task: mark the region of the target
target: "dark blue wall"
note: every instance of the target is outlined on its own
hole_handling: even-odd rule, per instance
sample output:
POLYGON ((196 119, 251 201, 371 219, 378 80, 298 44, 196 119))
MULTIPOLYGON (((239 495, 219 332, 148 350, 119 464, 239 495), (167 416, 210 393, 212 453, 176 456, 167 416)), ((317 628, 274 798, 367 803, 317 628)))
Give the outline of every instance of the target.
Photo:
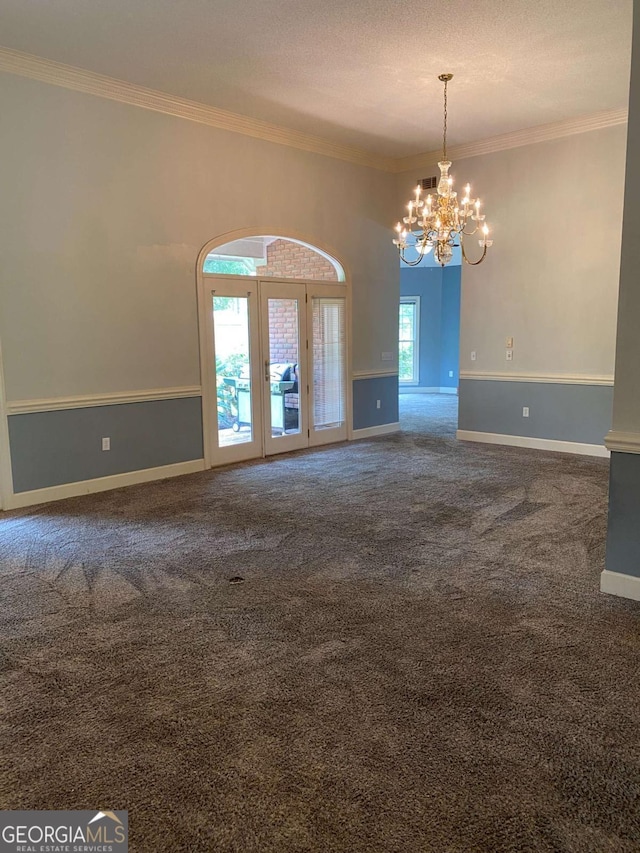
POLYGON ((445 267, 443 271, 442 293, 440 365, 440 387, 457 387, 459 383, 459 354, 460 332, 461 288, 461 266, 445 267), (453 377, 449 376, 449 371, 453 371, 453 377))
MULTIPOLYGON (((461 270, 459 266, 443 268, 435 267, 401 269, 400 280, 400 296, 420 296, 419 387, 458 387, 459 358, 461 270), (449 371, 453 371, 453 377, 449 377, 449 371)), ((402 386, 408 389, 414 386, 402 386)))
POLYGON ((606 568, 610 571, 631 575, 636 577, 640 576, 640 562, 638 558, 640 551, 640 526, 637 521, 640 516, 640 455, 631 453, 611 452, 609 500, 609 521, 606 556, 606 568))

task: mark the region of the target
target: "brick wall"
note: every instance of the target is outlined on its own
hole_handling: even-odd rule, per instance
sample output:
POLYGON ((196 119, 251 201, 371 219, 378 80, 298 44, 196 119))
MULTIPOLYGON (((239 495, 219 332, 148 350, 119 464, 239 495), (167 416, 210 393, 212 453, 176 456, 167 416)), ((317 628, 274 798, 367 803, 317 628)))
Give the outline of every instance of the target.
POLYGON ((337 274, 331 263, 318 253, 302 245, 283 239, 278 239, 267 246, 267 264, 256 268, 257 277, 276 277, 314 280, 337 281, 337 274))
MULTIPOLYGON (((267 264, 256 268, 256 277, 278 277, 294 279, 336 281, 338 277, 332 264, 321 255, 305 246, 283 239, 277 239, 267 246, 267 264)), ((295 363, 299 361, 296 304, 295 300, 277 299, 269 302, 270 356, 270 363, 295 363)))
POLYGON ((269 357, 271 363, 295 363, 299 362, 296 300, 282 299, 269 299, 269 326, 270 348, 269 357))

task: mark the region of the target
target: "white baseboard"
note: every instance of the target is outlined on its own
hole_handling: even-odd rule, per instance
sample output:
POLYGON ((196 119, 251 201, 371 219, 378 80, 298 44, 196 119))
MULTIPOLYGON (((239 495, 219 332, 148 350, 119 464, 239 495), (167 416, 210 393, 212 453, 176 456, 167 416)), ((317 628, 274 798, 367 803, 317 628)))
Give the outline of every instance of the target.
POLYGON ((354 440, 390 434, 400 431, 400 422, 386 424, 354 430, 352 434, 352 439, 354 440))
POLYGON ((448 394, 457 395, 458 393, 458 387, 447 386, 445 387, 440 387, 439 389, 439 393, 444 394, 448 394))
POLYGON ((457 430, 456 437, 460 440, 519 447, 574 454, 595 456, 608 458, 611 454, 604 445, 589 444, 521 436, 480 432, 464 430, 457 430))
POLYGON ((137 484, 144 483, 197 472, 205 470, 205 464, 203 459, 190 461, 135 471, 35 490, 10 495, 6 503, 5 509, 15 509, 57 500, 100 492, 137 484))
POLYGON ((604 593, 638 601, 640 601, 640 577, 633 576, 604 569, 601 574, 600 590, 604 593))

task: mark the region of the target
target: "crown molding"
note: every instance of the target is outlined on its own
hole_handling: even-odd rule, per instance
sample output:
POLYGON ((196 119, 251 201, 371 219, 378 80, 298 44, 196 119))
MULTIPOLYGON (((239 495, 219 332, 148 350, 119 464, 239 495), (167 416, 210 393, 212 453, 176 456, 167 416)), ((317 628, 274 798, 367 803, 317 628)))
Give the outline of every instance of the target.
MULTIPOLYGON (((599 112, 575 118, 538 126, 492 137, 482 140, 449 148, 447 153, 450 160, 460 160, 533 144, 554 140, 570 136, 628 123, 628 109, 613 109, 599 112)), ((398 159, 393 162, 393 171, 397 173, 424 168, 435 164, 441 159, 441 150, 398 159)))
POLYGON ((0 70, 27 78, 191 121, 317 154, 388 172, 394 171, 394 160, 357 148, 338 144, 319 137, 279 126, 265 121, 251 118, 75 67, 0 46, 0 70))
MULTIPOLYGON (((75 67, 0 46, 0 70, 9 73, 46 83, 233 132, 386 172, 399 173, 431 166, 440 160, 441 152, 437 151, 396 159, 380 155, 355 147, 341 145, 320 137, 286 128, 261 120, 251 118, 75 67)), ((627 123, 627 109, 605 111, 501 135, 451 148, 448 153, 451 159, 460 160, 627 123)))

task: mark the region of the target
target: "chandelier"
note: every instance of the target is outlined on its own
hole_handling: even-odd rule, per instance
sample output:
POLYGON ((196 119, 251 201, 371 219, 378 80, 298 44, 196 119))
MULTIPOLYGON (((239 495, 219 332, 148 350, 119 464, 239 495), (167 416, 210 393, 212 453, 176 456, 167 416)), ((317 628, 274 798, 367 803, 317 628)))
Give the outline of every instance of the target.
POLYGON ((454 247, 460 246, 464 261, 471 265, 478 265, 483 261, 493 241, 488 239, 489 230, 485 222, 485 215, 480 212, 481 200, 471 198, 471 187, 467 183, 462 200, 458 201, 457 194, 453 189, 453 179, 449 174, 451 163, 447 158, 447 86, 453 74, 442 74, 437 78, 444 83, 444 120, 442 160, 438 163, 441 173, 435 196, 428 194, 425 200, 421 199, 422 188, 420 184, 415 189, 415 199, 408 203, 408 214, 396 226, 397 238, 392 241, 397 246, 401 261, 410 266, 416 266, 433 247, 435 258, 443 267, 451 261, 454 247), (465 250, 465 238, 475 235, 479 230, 483 236, 478 242, 483 252, 478 260, 470 261, 465 250), (416 260, 407 260, 406 249, 417 252, 416 260))

